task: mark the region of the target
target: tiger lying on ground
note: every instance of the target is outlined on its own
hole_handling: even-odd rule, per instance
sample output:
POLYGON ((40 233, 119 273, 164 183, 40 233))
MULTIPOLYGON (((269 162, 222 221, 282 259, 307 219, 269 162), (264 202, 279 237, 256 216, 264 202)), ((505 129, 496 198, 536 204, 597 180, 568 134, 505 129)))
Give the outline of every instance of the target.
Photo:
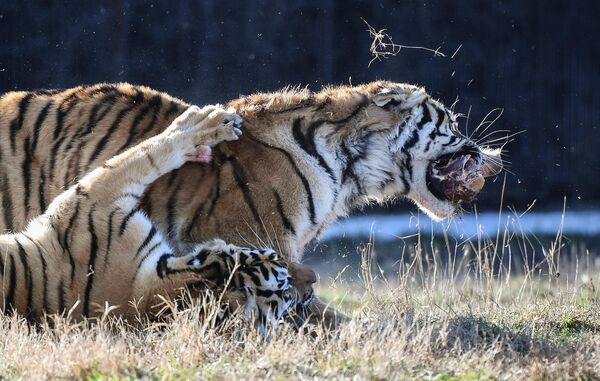
MULTIPOLYGON (((304 89, 291 89, 242 97, 228 103, 244 117, 244 135, 235 144, 225 143, 214 149, 215 161, 211 164, 189 163, 156 181, 139 201, 139 207, 147 212, 172 245, 186 241, 201 242, 216 236, 233 243, 261 246, 272 243, 285 258, 298 262, 302 259, 304 248, 338 218, 372 200, 381 201, 391 197, 406 196, 435 219, 451 216, 458 203, 472 200, 483 184, 483 177, 497 174, 502 167, 498 152, 486 151, 458 132, 456 119, 452 112, 433 99, 421 87, 381 81, 357 86, 330 87, 314 93, 304 89)), ((0 157, 1 228, 17 230, 24 228, 28 219, 44 211, 49 201, 79 177, 109 158, 140 142, 163 131, 175 117, 189 107, 187 103, 151 89, 125 84, 101 84, 62 91, 12 92, 0 98, 0 157)), ((336 323, 335 315, 324 312, 324 305, 315 300, 311 307, 314 312, 323 313, 329 323, 336 323)))
POLYGON ((201 109, 193 105, 160 133, 117 155, 83 177, 51 202, 45 213, 33 219, 22 232, 0 235, 0 276, 3 311, 15 311, 32 320, 38 320, 46 314, 59 314, 71 310, 71 316, 96 317, 103 314, 110 305, 111 313, 127 317, 141 314, 156 315, 162 298, 174 298, 187 285, 192 291, 214 286, 224 288, 226 282, 230 282, 225 299, 233 303, 231 295, 241 295, 237 300, 246 317, 255 316, 262 330, 266 322, 274 322, 292 308, 310 299, 312 289, 302 290, 303 285, 309 285, 315 280, 290 279, 288 265, 270 249, 253 250, 239 247, 217 240, 189 246, 185 252, 177 253, 145 213, 136 208, 137 202, 148 186, 161 176, 181 166, 187 161, 211 162, 211 146, 226 140, 237 140, 240 135, 241 118, 231 109, 227 111, 219 106, 207 106, 201 109))

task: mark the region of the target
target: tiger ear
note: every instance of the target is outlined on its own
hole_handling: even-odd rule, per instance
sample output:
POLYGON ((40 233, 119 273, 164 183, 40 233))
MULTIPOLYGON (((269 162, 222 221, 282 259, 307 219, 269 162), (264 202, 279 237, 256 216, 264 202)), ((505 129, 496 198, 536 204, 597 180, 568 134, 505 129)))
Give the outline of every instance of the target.
POLYGON ((414 89, 395 89, 383 88, 373 97, 373 101, 378 107, 383 107, 389 104, 398 106, 402 110, 409 109, 419 104, 427 97, 427 93, 422 88, 414 89))

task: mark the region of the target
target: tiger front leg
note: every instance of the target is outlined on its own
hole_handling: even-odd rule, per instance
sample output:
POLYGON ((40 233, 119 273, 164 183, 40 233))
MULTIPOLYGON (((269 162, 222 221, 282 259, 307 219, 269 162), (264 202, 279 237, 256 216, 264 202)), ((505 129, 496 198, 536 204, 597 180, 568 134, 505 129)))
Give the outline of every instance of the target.
POLYGON ((142 260, 135 278, 134 286, 136 299, 142 297, 151 300, 158 294, 165 296, 175 295, 180 289, 186 286, 192 286, 194 292, 199 285, 203 289, 207 288, 216 289, 223 285, 235 266, 235 261, 231 255, 233 245, 229 245, 219 239, 201 244, 195 244, 184 254, 177 255, 171 250, 165 241, 164 248, 156 251, 142 260))
POLYGON ((211 147, 224 141, 237 140, 241 134, 242 118, 231 108, 226 110, 218 104, 201 108, 194 106, 189 107, 184 113, 177 117, 165 131, 108 160, 103 167, 98 168, 87 175, 77 184, 77 188, 86 193, 95 201, 105 203, 115 200, 121 209, 128 211, 135 207, 139 198, 148 186, 161 176, 179 167, 187 161, 209 162, 211 158, 210 151, 211 147))
POLYGON ((250 250, 239 247, 219 239, 214 239, 200 244, 196 244, 185 254, 181 255, 177 255, 170 253, 164 254, 157 259, 156 266, 156 274, 161 278, 171 278, 172 281, 179 274, 183 274, 180 281, 187 285, 191 282, 203 281, 216 285, 222 285, 228 282, 226 278, 230 276, 240 264, 236 253, 250 250))

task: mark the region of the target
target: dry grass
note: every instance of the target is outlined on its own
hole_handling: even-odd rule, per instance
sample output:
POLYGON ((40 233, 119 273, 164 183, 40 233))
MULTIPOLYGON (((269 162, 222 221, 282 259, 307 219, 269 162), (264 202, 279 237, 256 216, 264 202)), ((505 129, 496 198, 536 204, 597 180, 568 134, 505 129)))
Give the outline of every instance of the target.
MULTIPOLYGON (((440 50, 440 48, 432 49, 420 46, 415 46, 403 45, 394 43, 392 36, 387 33, 387 29, 383 29, 377 30, 373 27, 364 19, 361 20, 366 24, 369 35, 372 40, 371 45, 369 50, 372 56, 372 58, 368 65, 369 68, 373 62, 377 60, 381 60, 396 56, 403 49, 414 49, 427 51, 432 53, 436 57, 447 57, 440 50)), ((460 46, 451 57, 453 58, 460 48, 460 46)))
POLYGON ((269 340, 260 339, 255 330, 233 320, 228 330, 220 331, 199 320, 195 309, 177 313, 173 322, 162 328, 151 326, 131 327, 117 321, 78 325, 60 321, 53 327, 32 327, 14 317, 0 317, 0 378, 40 378, 121 379, 125 378, 168 379, 369 379, 477 380, 484 379, 526 380, 600 379, 600 294, 596 286, 598 269, 585 258, 560 259, 560 249, 551 245, 540 263, 526 268, 524 273, 516 275, 499 263, 508 246, 503 246, 503 234, 499 234, 496 242, 485 242, 453 248, 448 239, 447 251, 427 256, 426 244, 421 239, 400 265, 394 280, 384 279, 371 269, 372 244, 363 251, 362 283, 351 285, 337 283, 334 288, 323 285, 320 291, 322 297, 350 314, 353 319, 337 331, 330 333, 312 327, 312 334, 294 332, 289 326, 278 327, 269 340), (445 255, 451 256, 447 262, 438 259, 445 255), (561 276, 555 276, 560 263, 561 276))

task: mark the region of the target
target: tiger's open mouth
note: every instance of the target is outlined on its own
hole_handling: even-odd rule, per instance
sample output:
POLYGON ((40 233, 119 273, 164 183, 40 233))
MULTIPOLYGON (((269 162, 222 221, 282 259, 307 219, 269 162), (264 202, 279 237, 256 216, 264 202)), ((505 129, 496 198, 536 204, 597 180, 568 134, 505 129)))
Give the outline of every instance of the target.
POLYGON ((501 170, 501 165, 497 163, 495 167, 486 162, 486 155, 481 153, 478 149, 466 148, 451 154, 444 155, 431 162, 428 167, 427 174, 427 188, 436 198, 456 204, 463 202, 469 203, 473 201, 485 184, 485 177, 491 176, 496 174, 501 170))

